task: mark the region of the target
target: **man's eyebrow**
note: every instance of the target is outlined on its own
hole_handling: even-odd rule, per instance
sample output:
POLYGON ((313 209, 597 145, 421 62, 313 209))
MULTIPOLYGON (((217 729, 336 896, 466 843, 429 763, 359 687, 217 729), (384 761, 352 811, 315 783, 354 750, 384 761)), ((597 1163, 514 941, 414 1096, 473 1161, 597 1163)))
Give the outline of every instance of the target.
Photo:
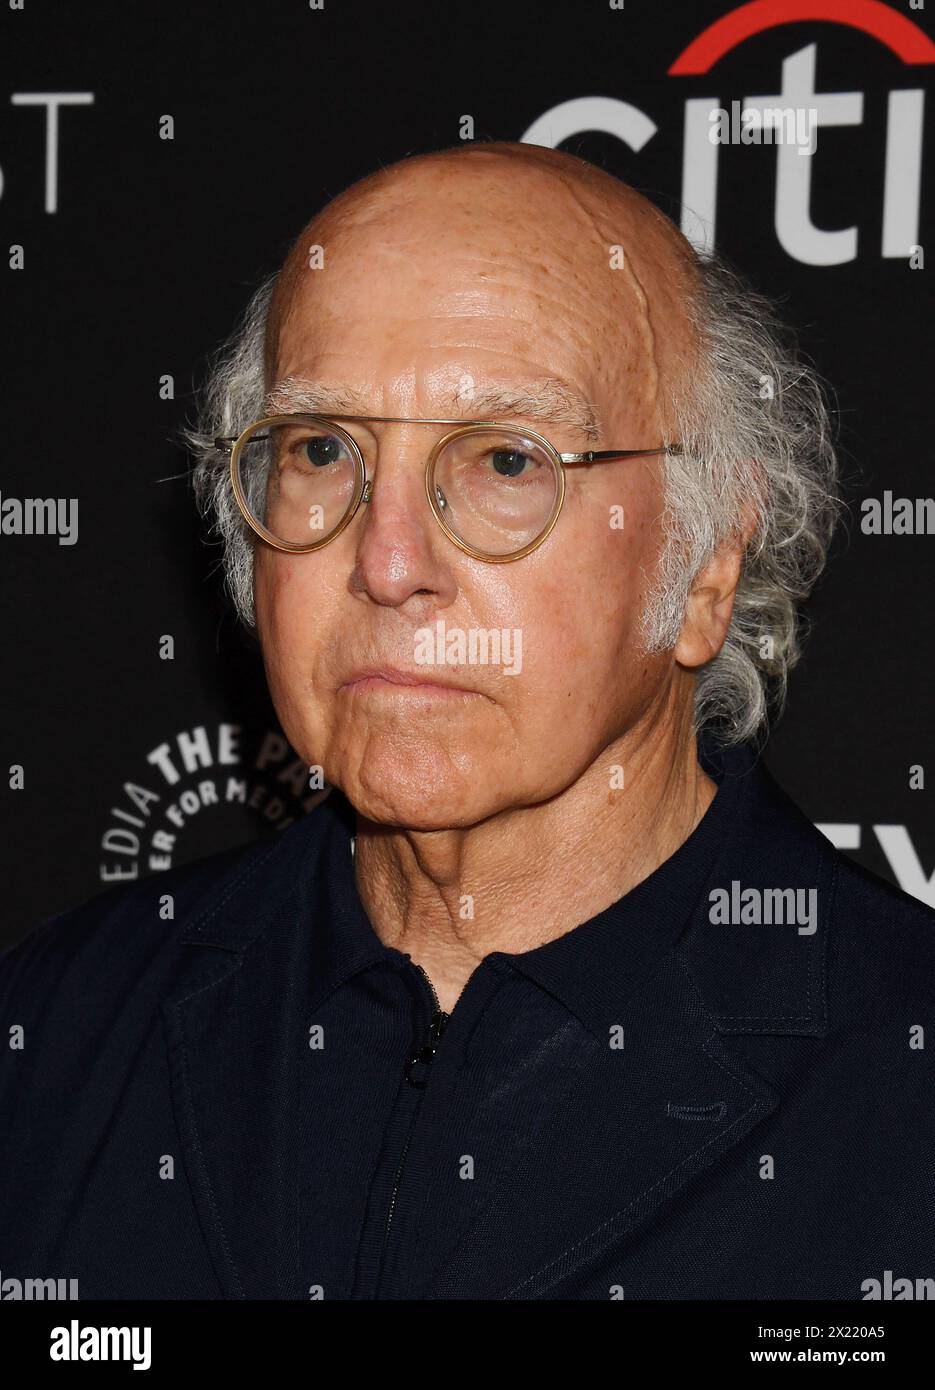
POLYGON ((452 404, 469 404, 472 412, 479 418, 530 420, 573 427, 589 438, 598 439, 600 432, 597 414, 592 404, 558 378, 546 378, 519 388, 504 386, 479 387, 466 395, 462 394, 455 397, 452 404))
MULTIPOLYGON (((597 414, 592 404, 558 378, 549 377, 521 386, 482 386, 466 391, 462 387, 449 398, 452 417, 468 419, 528 420, 569 426, 576 429, 589 439, 599 439, 600 430, 597 414)), ((366 403, 348 387, 290 376, 277 383, 267 395, 265 408, 270 412, 371 414, 366 403)))
POLYGON ((266 396, 265 409, 270 412, 293 413, 328 413, 369 414, 365 403, 353 391, 343 386, 313 381, 298 377, 288 376, 275 385, 266 396))

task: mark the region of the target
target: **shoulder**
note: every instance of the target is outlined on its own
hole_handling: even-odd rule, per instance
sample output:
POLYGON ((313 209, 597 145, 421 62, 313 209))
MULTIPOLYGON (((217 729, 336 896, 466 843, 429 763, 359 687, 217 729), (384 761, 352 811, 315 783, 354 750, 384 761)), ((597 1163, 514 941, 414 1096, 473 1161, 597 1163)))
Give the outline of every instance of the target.
POLYGON ((840 989, 845 989, 852 1004, 865 1010, 865 1016, 889 1007, 914 1005, 930 1011, 935 983, 935 910, 846 857, 828 843, 828 851, 833 858, 835 882, 830 944, 830 966, 840 989))
POLYGON ((780 1014, 791 1014, 791 1001, 818 1026, 859 1031, 917 1021, 930 1010, 935 970, 935 910, 855 862, 832 844, 782 788, 762 762, 751 767, 738 752, 727 769, 735 780, 728 787, 734 809, 729 834, 731 853, 719 867, 719 881, 731 877, 769 891, 775 899, 795 896, 796 916, 802 911, 811 931, 778 929, 750 934, 707 932, 695 955, 715 998, 726 996, 735 988, 757 996, 771 991, 784 1003, 780 1014))
POLYGON ((935 909, 854 861, 832 844, 761 764, 753 819, 761 838, 761 854, 764 839, 778 837, 786 842, 786 861, 807 870, 822 871, 821 877, 832 884, 832 915, 855 936, 865 935, 870 939, 878 939, 881 927, 900 931, 908 949, 930 950, 935 944, 935 909))
POLYGON ((826 923, 827 974, 831 1012, 846 1013, 855 1018, 899 1014, 911 1006, 930 1006, 935 976, 935 909, 855 862, 832 844, 782 791, 778 795, 798 861, 815 867, 814 880, 824 885, 821 891, 828 894, 827 912, 823 916, 826 923))
MULTIPOLYGON (((213 927, 221 938, 224 928, 239 920, 258 920, 277 895, 287 890, 299 863, 312 857, 334 815, 321 806, 286 829, 272 832, 247 845, 224 850, 130 884, 117 885, 45 921, 0 955, 0 1030, 31 1015, 45 1017, 59 1005, 74 1013, 81 1002, 98 1008, 134 992, 135 1005, 142 1007, 147 996, 154 1003, 165 991, 184 955, 177 949, 197 926, 209 944, 213 927)), ((232 930, 231 950, 239 947, 236 933, 232 930)))

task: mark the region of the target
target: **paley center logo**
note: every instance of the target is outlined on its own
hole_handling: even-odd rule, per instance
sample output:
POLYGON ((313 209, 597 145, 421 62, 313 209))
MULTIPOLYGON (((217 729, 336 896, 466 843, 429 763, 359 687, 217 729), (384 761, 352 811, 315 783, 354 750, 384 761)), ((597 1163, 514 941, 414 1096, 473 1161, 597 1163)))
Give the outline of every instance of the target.
POLYGON ((203 724, 175 733, 145 754, 145 770, 123 783, 122 792, 109 812, 108 824, 101 837, 100 881, 108 883, 129 880, 172 868, 182 852, 188 860, 227 846, 228 832, 218 819, 240 815, 262 827, 283 830, 330 793, 320 768, 310 768, 297 757, 281 733, 271 730, 246 736, 239 725, 222 722, 212 729, 203 724))
MULTIPOLYGON (((717 94, 713 72, 719 61, 749 39, 784 24, 822 21, 859 31, 873 39, 909 67, 935 64, 935 45, 914 20, 878 0, 751 0, 713 22, 684 48, 667 70, 671 78, 705 78, 706 91, 685 100, 681 203, 683 233, 701 251, 715 246, 719 162, 722 142, 711 134, 736 105, 717 94)), ((757 129, 764 138, 745 143, 775 144, 775 153, 762 151, 776 160, 775 229, 779 243, 790 257, 809 265, 824 266, 853 261, 858 254, 858 226, 825 229, 814 224, 811 214, 812 179, 820 177, 822 153, 814 154, 815 134, 824 127, 862 126, 864 118, 863 91, 816 91, 816 42, 794 51, 783 61, 779 92, 746 96, 740 110, 741 123, 757 129), (791 113, 807 123, 810 158, 802 158, 802 141, 783 137, 781 127, 791 113), (772 127, 775 139, 765 139, 772 127)), ((866 186, 867 197, 882 198, 881 257, 919 261, 919 216, 925 92, 915 86, 888 91, 882 187, 866 186)), ((659 129, 647 113, 625 100, 603 96, 585 96, 565 101, 541 115, 520 138, 529 143, 555 147, 576 135, 595 130, 617 137, 636 154, 644 149, 659 129)))

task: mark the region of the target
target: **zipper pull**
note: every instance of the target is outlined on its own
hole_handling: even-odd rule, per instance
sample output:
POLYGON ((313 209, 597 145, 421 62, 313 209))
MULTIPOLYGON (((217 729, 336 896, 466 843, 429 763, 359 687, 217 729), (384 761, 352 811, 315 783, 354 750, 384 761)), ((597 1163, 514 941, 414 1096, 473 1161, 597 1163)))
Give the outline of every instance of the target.
POLYGON ((448 1014, 439 1009, 435 1013, 430 1022, 428 1032, 421 1048, 408 1062, 405 1071, 405 1077, 408 1083, 414 1087, 422 1089, 427 1085, 428 1075, 438 1044, 449 1018, 448 1014))

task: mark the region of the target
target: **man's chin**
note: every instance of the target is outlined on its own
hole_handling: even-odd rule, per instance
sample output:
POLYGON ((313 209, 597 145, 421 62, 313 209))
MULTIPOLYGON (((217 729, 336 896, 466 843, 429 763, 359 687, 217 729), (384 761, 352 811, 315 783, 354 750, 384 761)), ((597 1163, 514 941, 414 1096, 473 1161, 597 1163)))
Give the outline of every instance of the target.
POLYGON ((453 773, 450 769, 408 768, 400 762, 392 771, 384 770, 386 775, 380 776, 377 769, 369 768, 362 775, 337 782, 346 797, 362 817, 377 824, 421 831, 435 831, 475 825, 504 808, 507 802, 497 788, 485 786, 489 771, 479 769, 473 782, 453 773))

